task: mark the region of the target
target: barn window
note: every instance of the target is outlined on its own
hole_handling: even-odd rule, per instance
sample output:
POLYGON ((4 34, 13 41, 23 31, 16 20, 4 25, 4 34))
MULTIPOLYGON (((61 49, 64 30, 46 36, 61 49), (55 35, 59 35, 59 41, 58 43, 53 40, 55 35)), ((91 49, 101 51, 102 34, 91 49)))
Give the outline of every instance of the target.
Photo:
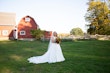
POLYGON ((25 22, 30 22, 30 18, 28 17, 26 17, 25 20, 25 22))
POLYGON ((8 34, 8 30, 2 30, 2 34, 3 36, 7 36, 8 34))
POLYGON ((23 29, 21 32, 20 30, 20 35, 26 35, 26 33, 23 29))

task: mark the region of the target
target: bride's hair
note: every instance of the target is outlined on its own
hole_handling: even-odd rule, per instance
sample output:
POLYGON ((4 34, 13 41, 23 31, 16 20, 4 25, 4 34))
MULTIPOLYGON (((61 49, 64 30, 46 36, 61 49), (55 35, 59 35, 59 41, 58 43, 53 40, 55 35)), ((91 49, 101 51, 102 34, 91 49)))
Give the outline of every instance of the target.
POLYGON ((53 33, 54 34, 52 35, 57 37, 57 32, 54 31, 53 33))

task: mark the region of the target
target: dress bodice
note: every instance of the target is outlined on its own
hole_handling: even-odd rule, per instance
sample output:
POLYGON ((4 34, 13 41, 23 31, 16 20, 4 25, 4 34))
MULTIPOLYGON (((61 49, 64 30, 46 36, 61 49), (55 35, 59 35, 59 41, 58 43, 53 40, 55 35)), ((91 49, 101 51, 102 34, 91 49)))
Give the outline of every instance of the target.
POLYGON ((56 41, 56 37, 52 36, 51 41, 53 43, 57 42, 56 41))

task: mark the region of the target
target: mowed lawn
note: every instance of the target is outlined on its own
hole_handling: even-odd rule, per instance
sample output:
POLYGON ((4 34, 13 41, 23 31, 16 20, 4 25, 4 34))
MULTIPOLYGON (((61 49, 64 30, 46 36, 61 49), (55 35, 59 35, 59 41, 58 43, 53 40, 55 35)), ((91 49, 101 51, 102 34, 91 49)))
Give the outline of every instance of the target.
POLYGON ((62 50, 66 60, 63 62, 48 64, 49 63, 37 64, 28 63, 27 59, 32 56, 38 56, 44 54, 47 50, 48 46, 48 42, 34 41, 0 41, 0 73, 110 73, 110 41, 106 41, 90 40, 82 40, 78 41, 70 41, 62 42, 61 44, 62 50))

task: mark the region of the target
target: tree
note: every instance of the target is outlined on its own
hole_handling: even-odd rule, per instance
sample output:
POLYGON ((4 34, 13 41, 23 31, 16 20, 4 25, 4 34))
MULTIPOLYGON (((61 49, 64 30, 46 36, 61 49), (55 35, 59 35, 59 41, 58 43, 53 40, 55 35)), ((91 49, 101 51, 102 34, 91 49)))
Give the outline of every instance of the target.
POLYGON ((35 30, 31 30, 31 32, 32 36, 38 40, 40 40, 43 35, 44 35, 44 31, 43 31, 39 29, 33 29, 35 30))
POLYGON ((73 28, 70 32, 70 34, 78 36, 82 36, 84 34, 81 28, 73 28))
POLYGON ((100 0, 95 1, 97 0, 91 0, 87 3, 89 6, 87 12, 85 16, 85 19, 89 24, 86 25, 89 27, 87 31, 88 33, 93 34, 109 34, 105 31, 109 31, 107 30, 110 29, 110 20, 108 16, 108 15, 110 12, 110 10, 108 8, 106 3, 105 2, 101 2, 100 0), (108 28, 105 27, 108 26, 108 28))

